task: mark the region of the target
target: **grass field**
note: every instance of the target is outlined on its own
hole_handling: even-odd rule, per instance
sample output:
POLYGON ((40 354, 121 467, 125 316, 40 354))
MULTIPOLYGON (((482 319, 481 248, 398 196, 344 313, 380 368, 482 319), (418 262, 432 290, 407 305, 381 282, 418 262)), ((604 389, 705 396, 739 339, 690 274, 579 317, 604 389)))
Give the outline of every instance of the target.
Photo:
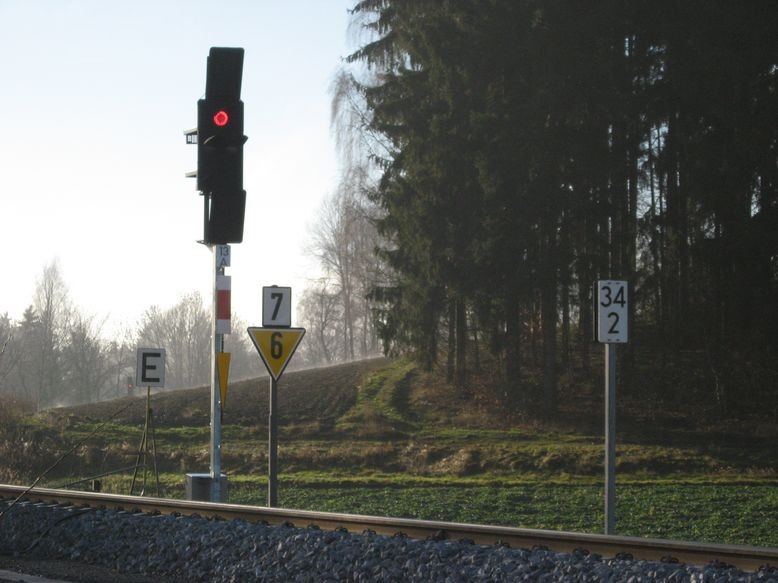
MULTIPOLYGON (((279 439, 280 480, 279 503, 285 507, 592 532, 602 532, 603 444, 596 419, 584 418, 575 402, 552 423, 518 421, 458 395, 433 375, 423 374, 407 361, 377 360, 286 374, 279 386, 281 418, 279 439)), ((617 531, 622 534, 720 542, 778 546, 778 452, 773 440, 744 432, 735 436, 699 428, 676 420, 659 420, 643 433, 635 420, 626 419, 619 434, 617 476, 617 531)), ((87 440, 44 479, 44 485, 57 486, 134 465, 145 413, 145 397, 5 418, 0 445, 0 476, 5 482, 27 483, 76 442, 87 440)), ((267 380, 238 382, 230 390, 224 415, 223 469, 229 474, 230 502, 264 505, 267 467, 267 380)), ((207 388, 154 394, 155 441, 163 491, 165 496, 184 497, 184 473, 208 471, 209 401, 207 388)), ((131 471, 102 477, 104 491, 129 492, 131 471)), ((154 478, 147 474, 146 494, 155 494, 154 478)))

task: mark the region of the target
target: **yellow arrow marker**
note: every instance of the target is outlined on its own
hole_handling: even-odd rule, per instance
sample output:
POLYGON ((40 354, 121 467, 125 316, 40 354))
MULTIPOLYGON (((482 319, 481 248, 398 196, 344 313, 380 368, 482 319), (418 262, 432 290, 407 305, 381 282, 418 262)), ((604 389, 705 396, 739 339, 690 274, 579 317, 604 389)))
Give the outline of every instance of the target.
POLYGON ((220 388, 221 400, 221 406, 223 410, 226 403, 226 399, 228 386, 228 381, 231 353, 219 352, 216 357, 217 370, 220 388))
POLYGON ((271 376, 277 381, 280 377, 300 342, 305 332, 304 328, 273 328, 251 327, 247 329, 250 337, 271 376))

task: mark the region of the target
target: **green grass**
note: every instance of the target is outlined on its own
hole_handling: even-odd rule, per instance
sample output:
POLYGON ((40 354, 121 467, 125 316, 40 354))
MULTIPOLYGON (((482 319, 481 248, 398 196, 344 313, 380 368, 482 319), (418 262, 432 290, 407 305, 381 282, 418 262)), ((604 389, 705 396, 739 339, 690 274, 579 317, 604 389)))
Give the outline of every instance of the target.
MULTIPOLYGON (((304 474, 281 475, 279 489, 279 505, 289 508, 458 522, 465 522, 583 532, 603 532, 603 492, 601 484, 570 482, 487 482, 475 479, 460 480, 425 478, 406 476, 404 480, 395 475, 331 476, 304 474)), ((755 483, 721 484, 678 482, 658 482, 617 484, 617 533, 625 535, 778 547, 778 483, 755 483)), ((241 474, 229 476, 229 502, 263 506, 266 501, 266 476, 241 474)), ((167 472, 159 476, 164 497, 184 498, 184 475, 167 472)), ((129 493, 131 474, 103 478, 103 492, 129 493)), ((149 472, 146 483, 146 495, 155 495, 155 478, 149 472)), ((138 476, 135 493, 139 493, 142 482, 142 471, 138 476)))
POLYGON ((362 433, 373 428, 406 431, 413 427, 402 408, 397 390, 402 384, 409 382, 408 376, 416 369, 414 365, 406 361, 399 361, 369 375, 364 384, 357 394, 357 400, 354 406, 341 417, 336 424, 338 430, 347 432, 356 430, 362 433))
MULTIPOLYGON (((525 484, 508 487, 477 486, 457 487, 312 488, 282 485, 279 489, 280 504, 287 507, 460 522, 467 522, 585 532, 603 532, 603 494, 601 486, 525 484)), ((619 534, 734 544, 778 546, 778 531, 774 528, 778 517, 778 489, 773 485, 734 486, 724 485, 623 485, 618 488, 617 517, 619 534)))
MULTIPOLYGON (((91 435, 98 429, 99 431, 90 441, 103 443, 108 442, 139 441, 142 431, 142 427, 117 423, 107 423, 101 427, 101 422, 77 422, 66 428, 63 432, 63 437, 76 442, 91 435)), ((183 443, 190 443, 194 440, 209 439, 209 427, 186 426, 174 427, 154 426, 155 439, 159 442, 174 444, 183 443)), ((233 435, 239 435, 238 431, 233 431, 233 435)), ((230 429, 229 427, 225 429, 225 435, 230 429)))
MULTIPOLYGON (((592 532, 602 532, 603 441, 597 423, 582 423, 559 421, 552 424, 510 422, 486 408, 475 407, 439 380, 417 370, 411 362, 400 360, 362 368, 332 367, 321 372, 289 373, 282 388, 286 405, 279 430, 280 503, 287 507, 592 532)), ((674 422, 670 428, 622 422, 617 447, 617 531, 622 534, 730 543, 778 546, 778 450, 772 440, 733 442, 730 434, 711 434, 674 422)), ((263 505, 266 497, 267 413, 261 386, 248 381, 232 395, 223 427, 222 467, 229 473, 230 502, 263 505)), ((155 435, 163 496, 184 498, 184 474, 208 471, 209 428, 206 415, 192 416, 192 408, 208 405, 204 389, 155 395, 155 435)), ((57 456, 98 428, 117 404, 104 404, 19 418, 14 428, 0 427, 0 472, 8 459, 16 465, 8 475, 31 480, 57 456)), ((44 482, 49 487, 134 464, 143 427, 145 401, 139 400, 127 414, 108 423, 44 482)), ((131 473, 103 476, 103 491, 127 494, 130 487, 131 473)), ((146 475, 146 495, 156 494, 153 476, 146 475)), ((140 492, 141 473, 134 493, 140 492)))
MULTIPOLYGON (((279 487, 279 505, 289 508, 458 522, 464 522, 584 532, 603 532, 603 493, 601 485, 527 483, 507 485, 482 485, 467 483, 442 485, 434 482, 409 484, 386 483, 382 485, 359 484, 358 479, 347 485, 306 484, 299 476, 293 481, 282 475, 279 487)), ((621 484, 617 488, 617 533, 625 535, 778 547, 778 489, 775 484, 652 484, 621 484)), ((262 476, 239 475, 229 477, 230 502, 264 506, 266 499, 266 479, 262 476)), ((166 473, 161 476, 164 493, 168 497, 184 498, 184 476, 166 473)), ((130 476, 105 478, 106 489, 129 490, 130 476)), ((154 477, 148 475, 146 495, 155 495, 154 477)), ((141 479, 139 475, 136 492, 140 489, 141 479)))

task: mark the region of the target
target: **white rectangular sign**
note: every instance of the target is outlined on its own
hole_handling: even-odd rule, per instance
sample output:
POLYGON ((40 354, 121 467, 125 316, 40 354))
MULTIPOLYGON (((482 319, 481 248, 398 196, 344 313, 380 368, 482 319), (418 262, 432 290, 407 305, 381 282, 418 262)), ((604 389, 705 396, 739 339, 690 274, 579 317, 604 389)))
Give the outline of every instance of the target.
POLYGON ((597 341, 601 343, 626 343, 628 339, 628 285, 626 281, 614 280, 598 280, 597 285, 597 341))
POLYGON ((261 289, 263 289, 263 314, 262 327, 291 327, 291 287, 266 286, 261 289))
POLYGON ((231 259, 231 250, 230 245, 216 245, 214 248, 216 267, 219 268, 230 267, 231 259))
POLYGON ((165 375, 165 349, 159 348, 138 348, 137 353, 136 380, 135 386, 140 387, 144 386, 151 387, 164 387, 165 375))

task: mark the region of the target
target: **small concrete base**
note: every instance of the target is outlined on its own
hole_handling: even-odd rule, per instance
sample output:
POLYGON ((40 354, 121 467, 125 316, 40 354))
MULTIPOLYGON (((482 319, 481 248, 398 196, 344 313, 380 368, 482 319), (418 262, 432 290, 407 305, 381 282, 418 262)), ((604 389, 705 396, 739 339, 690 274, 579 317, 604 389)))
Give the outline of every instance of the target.
POLYGON ((219 493, 218 497, 212 494, 213 487, 217 485, 216 480, 212 478, 209 473, 190 473, 186 475, 186 499, 193 501, 206 501, 226 503, 228 500, 228 490, 227 475, 222 473, 218 483, 219 489, 219 493))

